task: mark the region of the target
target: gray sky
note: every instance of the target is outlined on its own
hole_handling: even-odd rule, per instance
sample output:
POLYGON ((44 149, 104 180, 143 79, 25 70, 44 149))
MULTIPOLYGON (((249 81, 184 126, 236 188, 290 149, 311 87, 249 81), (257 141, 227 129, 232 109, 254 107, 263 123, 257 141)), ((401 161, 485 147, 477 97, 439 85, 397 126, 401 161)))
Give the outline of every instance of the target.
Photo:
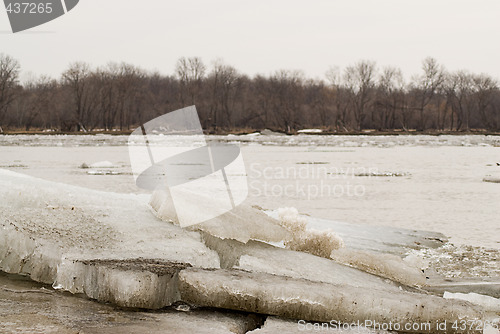
POLYGON ((182 56, 200 56, 208 66, 215 58, 222 58, 242 72, 252 75, 259 73, 268 74, 279 69, 302 69, 308 77, 323 78, 329 67, 336 65, 342 68, 361 59, 375 60, 379 66, 392 65, 400 67, 407 77, 418 72, 423 58, 433 56, 450 70, 467 69, 471 71, 488 73, 500 79, 500 0, 420 0, 416 1, 396 0, 255 0, 251 1, 229 0, 145 0, 141 1, 119 0, 80 0, 79 4, 67 14, 53 21, 25 32, 11 34, 6 11, 0 8, 0 51, 19 59, 25 73, 29 71, 56 77, 73 61, 86 61, 95 66, 103 65, 110 61, 125 61, 151 70, 155 69, 165 74, 172 73, 177 59, 182 56))

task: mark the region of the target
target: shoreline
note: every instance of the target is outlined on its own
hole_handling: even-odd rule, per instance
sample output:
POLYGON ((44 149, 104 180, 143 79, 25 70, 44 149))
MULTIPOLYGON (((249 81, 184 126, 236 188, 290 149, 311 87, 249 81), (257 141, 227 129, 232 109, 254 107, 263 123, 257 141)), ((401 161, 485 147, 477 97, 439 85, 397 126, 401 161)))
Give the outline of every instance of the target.
MULTIPOLYGON (((434 136, 451 135, 462 136, 466 135, 485 136, 500 136, 500 132, 481 130, 459 131, 423 131, 411 130, 407 131, 401 130, 385 131, 371 130, 353 131, 345 132, 327 131, 319 132, 313 131, 309 132, 300 130, 290 133, 275 130, 263 129, 265 130, 219 131, 216 132, 204 130, 204 135, 247 135, 257 133, 273 134, 291 136, 307 135, 324 136, 408 136, 421 135, 434 136)), ((86 132, 80 131, 58 131, 36 130, 31 131, 17 130, 7 130, 0 133, 0 135, 12 136, 19 135, 80 135, 84 136, 97 135, 104 135, 123 136, 132 134, 133 130, 101 131, 90 131, 86 132)))

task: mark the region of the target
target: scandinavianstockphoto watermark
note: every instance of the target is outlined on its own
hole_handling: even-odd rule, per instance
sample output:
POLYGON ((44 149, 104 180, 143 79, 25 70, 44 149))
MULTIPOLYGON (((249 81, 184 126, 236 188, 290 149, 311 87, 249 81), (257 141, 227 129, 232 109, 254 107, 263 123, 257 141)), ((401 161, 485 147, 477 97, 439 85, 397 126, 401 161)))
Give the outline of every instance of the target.
POLYGON ((5 7, 13 33, 15 33, 36 27, 46 23, 66 14, 78 4, 79 0, 4 0, 5 7))
POLYGON ((336 198, 345 197, 362 197, 366 195, 367 191, 365 184, 360 180, 359 176, 370 177, 380 174, 377 168, 356 167, 354 168, 349 167, 325 166, 305 163, 294 166, 277 166, 273 167, 260 163, 255 162, 250 164, 249 175, 249 181, 250 195, 258 197, 262 196, 269 197, 279 197, 296 198, 310 200, 320 197, 332 197, 336 198))
POLYGON ((484 329, 489 328, 499 330, 499 323, 475 319, 471 320, 462 320, 435 322, 407 322, 403 323, 388 321, 390 322, 383 322, 366 319, 367 320, 347 323, 343 323, 339 321, 333 320, 324 323, 314 322, 308 322, 304 320, 297 321, 298 330, 306 332, 309 331, 315 332, 343 330, 353 332, 366 333, 366 328, 373 329, 379 331, 413 332, 422 333, 433 332, 440 333, 472 331, 482 332, 484 329))

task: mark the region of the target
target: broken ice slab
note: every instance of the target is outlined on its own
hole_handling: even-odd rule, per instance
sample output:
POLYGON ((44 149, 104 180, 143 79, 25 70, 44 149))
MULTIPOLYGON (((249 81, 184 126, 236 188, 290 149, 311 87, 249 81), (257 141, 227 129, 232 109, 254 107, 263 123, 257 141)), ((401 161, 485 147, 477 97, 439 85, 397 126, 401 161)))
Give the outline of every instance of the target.
POLYGON ((107 302, 124 307, 129 307, 151 309, 157 309, 171 305, 179 300, 179 294, 177 288, 177 276, 179 271, 191 265, 188 264, 138 258, 140 259, 110 260, 74 260, 64 259, 59 267, 62 274, 57 277, 54 287, 62 288, 73 293, 83 293, 90 298, 103 302, 107 302), (69 277, 66 273, 72 273, 69 277))
POLYGON ((355 287, 362 287, 380 289, 388 291, 399 291, 400 284, 335 262, 331 260, 309 254, 276 247, 262 242, 250 241, 246 244, 233 240, 223 240, 207 234, 203 234, 206 245, 219 253, 222 268, 233 268, 295 278, 300 278, 318 282, 349 285, 355 287))
POLYGON ((483 279, 479 278, 444 278, 436 276, 431 278, 428 282, 428 286, 425 287, 425 290, 442 296, 446 291, 453 293, 462 293, 466 294, 471 293, 475 293, 490 296, 496 298, 500 298, 500 278, 487 278, 483 279))
POLYGON ((331 254, 331 258, 336 262, 350 266, 372 274, 392 280, 410 286, 423 286, 427 284, 426 276, 424 275, 423 270, 411 264, 407 263, 399 256, 391 254, 385 254, 366 251, 356 250, 345 248, 334 250, 331 254))
POLYGON ((267 314, 292 319, 301 319, 307 321, 352 323, 372 321, 372 325, 388 323, 397 324, 407 332, 428 333, 478 333, 475 329, 456 330, 451 327, 454 321, 481 321, 484 315, 468 302, 457 300, 449 300, 439 297, 402 291, 389 293, 385 290, 370 288, 353 287, 348 285, 332 284, 239 270, 187 268, 179 273, 179 289, 182 300, 196 305, 267 314), (417 331, 411 328, 415 324, 426 324, 430 327, 419 327, 417 331), (445 330, 438 328, 444 324, 445 330))
POLYGON ((203 223, 193 226, 195 230, 202 231, 223 239, 233 239, 245 243, 251 240, 261 240, 271 242, 279 242, 288 238, 289 232, 285 229, 275 220, 270 217, 260 210, 244 204, 242 204, 229 212, 203 223))
POLYGON ((451 299, 456 299, 468 301, 476 305, 481 306, 485 310, 491 312, 500 313, 500 299, 498 299, 493 297, 475 293, 466 293, 468 294, 461 293, 457 293, 445 292, 442 298, 451 299))
MULTIPOLYGON (((243 203, 233 209, 201 223, 189 226, 190 230, 205 232, 222 239, 233 239, 245 243, 251 239, 256 240, 262 240, 272 242, 280 242, 288 237, 288 232, 274 219, 270 217, 260 210, 252 207, 243 203)), ((162 190, 156 190, 153 194, 150 201, 151 206, 159 218, 168 221, 173 221, 178 226, 179 222, 176 218, 176 208, 173 204, 172 199, 168 191, 162 190)), ((202 200, 198 205, 197 211, 210 210, 206 206, 209 201, 204 204, 202 200)), ((193 200, 186 194, 185 203, 193 200)))
MULTIPOLYGON (((183 263, 206 268, 219 268, 219 258, 217 253, 207 248, 203 243, 198 233, 187 231, 158 219, 152 213, 144 196, 108 193, 46 181, 7 171, 0 170, 0 270, 10 273, 18 273, 28 275, 34 280, 58 286, 69 291, 82 291, 84 286, 82 277, 87 277, 81 266, 62 263, 63 259, 77 263, 96 259, 117 260, 127 260, 140 258, 183 263)), ((124 306, 143 307, 148 304, 133 294, 147 292, 151 298, 155 293, 161 295, 165 291, 150 291, 142 290, 139 273, 133 280, 125 273, 113 271, 109 277, 103 274, 107 269, 99 265, 98 274, 89 277, 97 277, 101 274, 109 279, 91 280, 87 282, 87 291, 101 291, 97 294, 101 300, 117 298, 112 292, 119 286, 126 287, 117 300, 124 301, 124 306), (130 284, 135 284, 135 288, 130 288, 130 284), (109 296, 102 295, 109 291, 109 296), (108 286, 97 286, 101 283, 108 286), (134 305, 133 300, 139 301, 134 305)), ((160 306, 155 300, 151 299, 148 305, 160 306)), ((156 287, 161 290, 163 286, 160 280, 156 287)), ((144 275, 149 277, 147 271, 144 275)))
MULTIPOLYGON (((337 235, 343 239, 346 247, 353 249, 371 251, 381 253, 388 253, 402 256, 407 253, 409 249, 432 248, 440 247, 447 242, 447 238, 443 234, 436 232, 414 230, 384 226, 376 226, 347 223, 324 219, 314 218, 303 216, 307 221, 307 229, 312 228, 318 230, 323 230, 332 229, 337 235)), ((272 217, 277 219, 278 215, 277 211, 266 211, 266 213, 272 217)))

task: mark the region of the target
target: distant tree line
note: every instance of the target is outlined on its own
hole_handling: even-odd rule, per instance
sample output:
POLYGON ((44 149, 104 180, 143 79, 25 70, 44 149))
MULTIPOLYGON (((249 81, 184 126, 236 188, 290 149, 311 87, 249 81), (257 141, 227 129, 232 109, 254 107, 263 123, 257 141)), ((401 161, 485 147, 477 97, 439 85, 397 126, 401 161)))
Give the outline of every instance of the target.
POLYGON ((129 130, 162 114, 190 105, 196 105, 203 128, 209 132, 241 131, 267 128, 290 133, 306 128, 320 128, 333 132, 352 132, 370 129, 382 131, 403 130, 469 131, 474 130, 500 131, 500 92, 497 80, 486 74, 476 74, 465 71, 449 72, 432 57, 422 61, 422 72, 406 81, 400 69, 393 67, 378 68, 373 61, 360 61, 344 69, 332 68, 326 73, 325 80, 308 79, 301 71, 280 70, 268 76, 258 75, 251 78, 219 59, 208 68, 200 58, 182 58, 177 61, 174 75, 167 75, 147 71, 127 63, 111 63, 104 67, 92 68, 88 63, 72 63, 57 80, 44 76, 31 78, 20 84, 20 63, 10 56, 0 53, 0 133, 6 129, 29 130, 51 129, 61 131, 129 130))

